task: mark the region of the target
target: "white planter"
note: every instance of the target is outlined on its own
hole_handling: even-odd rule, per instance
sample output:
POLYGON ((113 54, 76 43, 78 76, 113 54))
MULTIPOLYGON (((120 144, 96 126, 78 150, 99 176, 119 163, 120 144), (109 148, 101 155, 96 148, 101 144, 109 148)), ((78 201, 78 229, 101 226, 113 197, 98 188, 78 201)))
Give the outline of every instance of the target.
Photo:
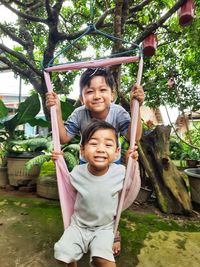
POLYGON ((190 169, 185 169, 184 171, 188 176, 190 188, 192 201, 200 205, 200 168, 188 168, 190 169))

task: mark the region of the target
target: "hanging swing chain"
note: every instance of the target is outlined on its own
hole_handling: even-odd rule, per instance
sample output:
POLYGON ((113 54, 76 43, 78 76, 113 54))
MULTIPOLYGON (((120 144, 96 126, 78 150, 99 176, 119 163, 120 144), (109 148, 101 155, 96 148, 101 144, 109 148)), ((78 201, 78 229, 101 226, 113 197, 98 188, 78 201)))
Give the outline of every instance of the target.
MULTIPOLYGON (((93 8, 93 0, 90 0, 90 21, 91 22, 87 23, 87 27, 85 31, 77 38, 73 41, 67 46, 55 55, 49 62, 47 66, 49 67, 53 66, 53 64, 53 63, 55 60, 57 58, 62 54, 70 49, 81 39, 85 36, 92 32, 96 33, 100 35, 104 36, 109 39, 113 41, 115 40, 122 41, 122 43, 130 44, 136 46, 136 48, 131 50, 126 51, 114 54, 113 54, 109 57, 121 56, 125 54, 131 53, 137 50, 138 50, 140 55, 142 54, 142 51, 141 46, 135 43, 131 43, 120 38, 107 33, 97 29, 94 22, 93 23, 94 19, 93 13, 94 15, 93 8)), ((55 65, 62 65, 60 64, 54 64, 55 65)), ((103 59, 102 57, 101 59, 103 59)))

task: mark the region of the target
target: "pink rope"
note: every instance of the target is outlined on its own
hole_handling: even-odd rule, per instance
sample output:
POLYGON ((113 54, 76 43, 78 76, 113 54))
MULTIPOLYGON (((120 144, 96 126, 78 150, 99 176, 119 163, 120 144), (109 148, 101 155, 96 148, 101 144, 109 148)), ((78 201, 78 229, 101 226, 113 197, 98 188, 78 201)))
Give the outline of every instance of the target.
POLYGON ((45 71, 48 72, 57 72, 69 70, 76 70, 84 68, 96 68, 107 67, 124 63, 129 63, 137 61, 139 61, 139 57, 137 56, 133 56, 129 57, 124 57, 112 58, 95 60, 91 61, 67 63, 68 64, 57 65, 50 67, 45 68, 45 71))
MULTIPOLYGON (((56 169, 57 177, 58 189, 60 201, 63 220, 65 230, 69 225, 71 216, 73 213, 76 194, 70 182, 69 175, 70 175, 63 157, 61 155, 56 162, 56 169)), ((50 110, 51 114, 52 133, 54 148, 54 150, 59 151, 61 150, 60 145, 59 136, 59 132, 55 106, 52 106, 50 110)), ((44 76, 48 91, 50 92, 53 90, 51 82, 49 73, 45 72, 44 71, 44 76)))
MULTIPOLYGON (((139 192, 141 185, 138 162, 132 159, 132 157, 129 157, 128 163, 126 171, 126 174, 122 191, 118 207, 117 216, 116 215, 114 234, 116 235, 121 215, 122 210, 130 206, 136 198, 139 192)), ((139 102, 135 99, 134 98, 133 103, 133 104, 131 108, 131 127, 130 144, 130 148, 134 148, 135 144, 136 137, 137 125, 139 113, 139 102)), ((140 85, 141 83, 142 74, 143 68, 143 57, 140 58, 140 59, 137 77, 137 84, 140 85)))

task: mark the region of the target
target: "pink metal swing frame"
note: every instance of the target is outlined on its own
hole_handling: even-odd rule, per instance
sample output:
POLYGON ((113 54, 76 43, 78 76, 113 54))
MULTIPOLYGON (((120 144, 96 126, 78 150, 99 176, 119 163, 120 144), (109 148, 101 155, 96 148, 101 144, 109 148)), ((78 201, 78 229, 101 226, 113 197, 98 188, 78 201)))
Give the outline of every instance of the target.
MULTIPOLYGON (((143 57, 133 56, 128 57, 122 57, 103 59, 81 62, 70 63, 48 67, 44 69, 44 76, 48 92, 54 91, 53 90, 49 72, 58 72, 70 70, 75 70, 85 68, 97 68, 106 67, 114 65, 139 61, 139 65, 137 77, 137 84, 140 84, 141 82, 143 67, 143 57)), ((69 225, 71 216, 73 213, 76 196, 76 192, 70 182, 69 176, 70 174, 66 165, 63 157, 61 155, 56 162, 56 167, 58 187, 60 201, 63 220, 65 230, 69 225)), ((129 157, 123 188, 121 194, 116 218, 115 222, 115 226, 114 233, 116 234, 122 210, 128 208, 133 202, 136 198, 139 192, 141 184, 139 172, 138 162, 129 157)), ((135 144, 136 136, 137 124, 139 112, 139 103, 135 98, 131 110, 131 130, 130 147, 133 148, 135 144)), ((59 131, 58 126, 56 112, 54 105, 50 110, 51 114, 52 134, 53 142, 55 151, 60 151, 59 131)))

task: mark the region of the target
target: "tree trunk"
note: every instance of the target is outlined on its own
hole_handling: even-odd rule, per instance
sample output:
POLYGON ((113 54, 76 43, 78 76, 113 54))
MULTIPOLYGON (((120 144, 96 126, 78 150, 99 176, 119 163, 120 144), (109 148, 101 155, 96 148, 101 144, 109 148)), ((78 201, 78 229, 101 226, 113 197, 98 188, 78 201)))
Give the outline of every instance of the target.
POLYGON ((158 204, 162 212, 167 213, 183 214, 187 214, 191 213, 192 208, 191 201, 185 181, 185 174, 179 171, 170 159, 169 156, 169 143, 171 128, 170 126, 157 126, 154 130, 149 133, 144 134, 139 145, 139 152, 141 161, 151 181, 151 183, 154 188, 158 204))

